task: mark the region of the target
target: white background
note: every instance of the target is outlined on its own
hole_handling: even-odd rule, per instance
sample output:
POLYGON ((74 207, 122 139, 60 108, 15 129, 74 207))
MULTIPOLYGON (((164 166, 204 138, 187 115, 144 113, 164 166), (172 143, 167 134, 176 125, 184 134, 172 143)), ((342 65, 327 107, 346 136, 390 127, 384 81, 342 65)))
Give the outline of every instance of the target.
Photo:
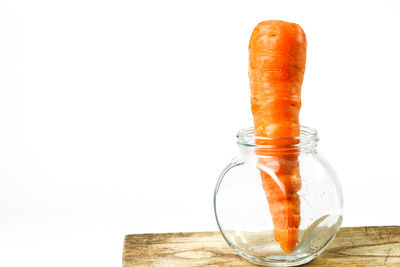
POLYGON ((320 137, 319 149, 336 169, 342 184, 345 196, 344 226, 399 224, 400 148, 399 136, 400 2, 396 1, 195 1, 120 1, 79 0, 59 1, 50 0, 22 1, 0 0, 0 266, 120 266, 124 234, 139 233, 217 230, 212 207, 212 192, 219 173, 236 152, 235 135, 240 128, 251 126, 250 97, 247 74, 247 47, 251 32, 258 22, 269 19, 282 19, 300 24, 308 35, 307 65, 302 96, 301 123, 318 129, 320 137))

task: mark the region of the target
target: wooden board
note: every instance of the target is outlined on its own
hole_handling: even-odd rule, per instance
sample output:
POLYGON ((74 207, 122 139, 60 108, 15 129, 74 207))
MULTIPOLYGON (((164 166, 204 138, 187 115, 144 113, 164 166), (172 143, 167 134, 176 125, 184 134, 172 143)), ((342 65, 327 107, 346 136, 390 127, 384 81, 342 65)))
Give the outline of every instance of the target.
MULTIPOLYGON (((233 253, 233 251, 226 243, 219 232, 195 232, 189 233, 145 234, 129 235, 125 237, 125 241, 123 255, 123 267, 144 266, 257 266, 246 261, 233 253)), ((323 254, 304 266, 400 266, 400 226, 383 226, 375 227, 359 227, 341 228, 336 238, 323 254)))

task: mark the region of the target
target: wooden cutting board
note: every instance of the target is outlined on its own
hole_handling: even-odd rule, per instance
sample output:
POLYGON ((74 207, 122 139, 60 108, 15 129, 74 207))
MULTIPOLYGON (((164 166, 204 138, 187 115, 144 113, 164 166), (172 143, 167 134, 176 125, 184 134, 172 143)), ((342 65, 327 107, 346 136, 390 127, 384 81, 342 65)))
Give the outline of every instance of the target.
MULTIPOLYGON (((219 232, 197 232, 189 233, 145 234, 129 235, 125 237, 125 241, 123 253, 123 267, 144 266, 240 266, 257 266, 246 261, 233 253, 233 251, 226 243, 219 232)), ((304 266, 400 266, 400 226, 373 226, 371 227, 355 227, 341 228, 335 239, 325 252, 314 260, 304 266)))

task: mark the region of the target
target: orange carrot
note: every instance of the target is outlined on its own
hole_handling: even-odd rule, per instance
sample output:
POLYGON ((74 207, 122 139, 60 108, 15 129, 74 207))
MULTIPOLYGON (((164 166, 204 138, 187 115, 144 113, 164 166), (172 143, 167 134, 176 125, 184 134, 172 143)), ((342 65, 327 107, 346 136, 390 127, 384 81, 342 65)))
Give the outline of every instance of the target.
MULTIPOLYGON (((250 82, 252 111, 254 120, 255 135, 269 138, 300 136, 299 114, 301 104, 300 93, 305 69, 306 49, 307 44, 305 35, 301 27, 296 24, 276 20, 260 22, 254 30, 251 37, 249 47, 249 78, 250 82)), ((263 187, 267 198, 274 226, 275 239, 279 242, 282 250, 288 253, 293 251, 298 240, 298 230, 300 222, 300 201, 297 192, 301 187, 298 158, 297 153, 289 153, 278 148, 272 156, 266 157, 259 156, 258 167, 260 169, 263 187), (268 169, 274 170, 275 176, 267 173, 268 169)), ((283 144, 272 140, 267 144, 279 146, 283 144)), ((289 140, 290 144, 295 144, 296 140, 289 140)))

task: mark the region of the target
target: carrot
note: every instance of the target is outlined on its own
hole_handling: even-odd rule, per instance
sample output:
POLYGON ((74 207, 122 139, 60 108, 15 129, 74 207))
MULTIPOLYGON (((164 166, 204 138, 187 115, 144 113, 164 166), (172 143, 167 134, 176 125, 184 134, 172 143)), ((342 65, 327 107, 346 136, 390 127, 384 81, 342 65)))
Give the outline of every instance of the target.
MULTIPOLYGON (((260 22, 254 30, 251 37, 249 47, 249 76, 251 92, 251 104, 254 122, 255 135, 269 138, 300 136, 299 114, 301 103, 300 94, 305 68, 306 50, 307 44, 305 35, 301 27, 296 24, 277 20, 260 22)), ((261 173, 262 183, 268 202, 273 223, 275 239, 279 242, 282 250, 288 253, 293 252, 298 240, 298 230, 300 222, 300 201, 297 193, 301 186, 301 181, 299 169, 298 154, 294 152, 290 153, 280 147, 282 140, 271 139, 268 144, 277 146, 273 154, 267 156, 260 150, 255 152, 260 155, 257 165, 261 173), (275 175, 271 174, 268 170, 273 170, 275 175)), ((296 140, 289 140, 285 144, 295 144, 296 140)), ((266 141, 260 140, 258 144, 266 141)))

